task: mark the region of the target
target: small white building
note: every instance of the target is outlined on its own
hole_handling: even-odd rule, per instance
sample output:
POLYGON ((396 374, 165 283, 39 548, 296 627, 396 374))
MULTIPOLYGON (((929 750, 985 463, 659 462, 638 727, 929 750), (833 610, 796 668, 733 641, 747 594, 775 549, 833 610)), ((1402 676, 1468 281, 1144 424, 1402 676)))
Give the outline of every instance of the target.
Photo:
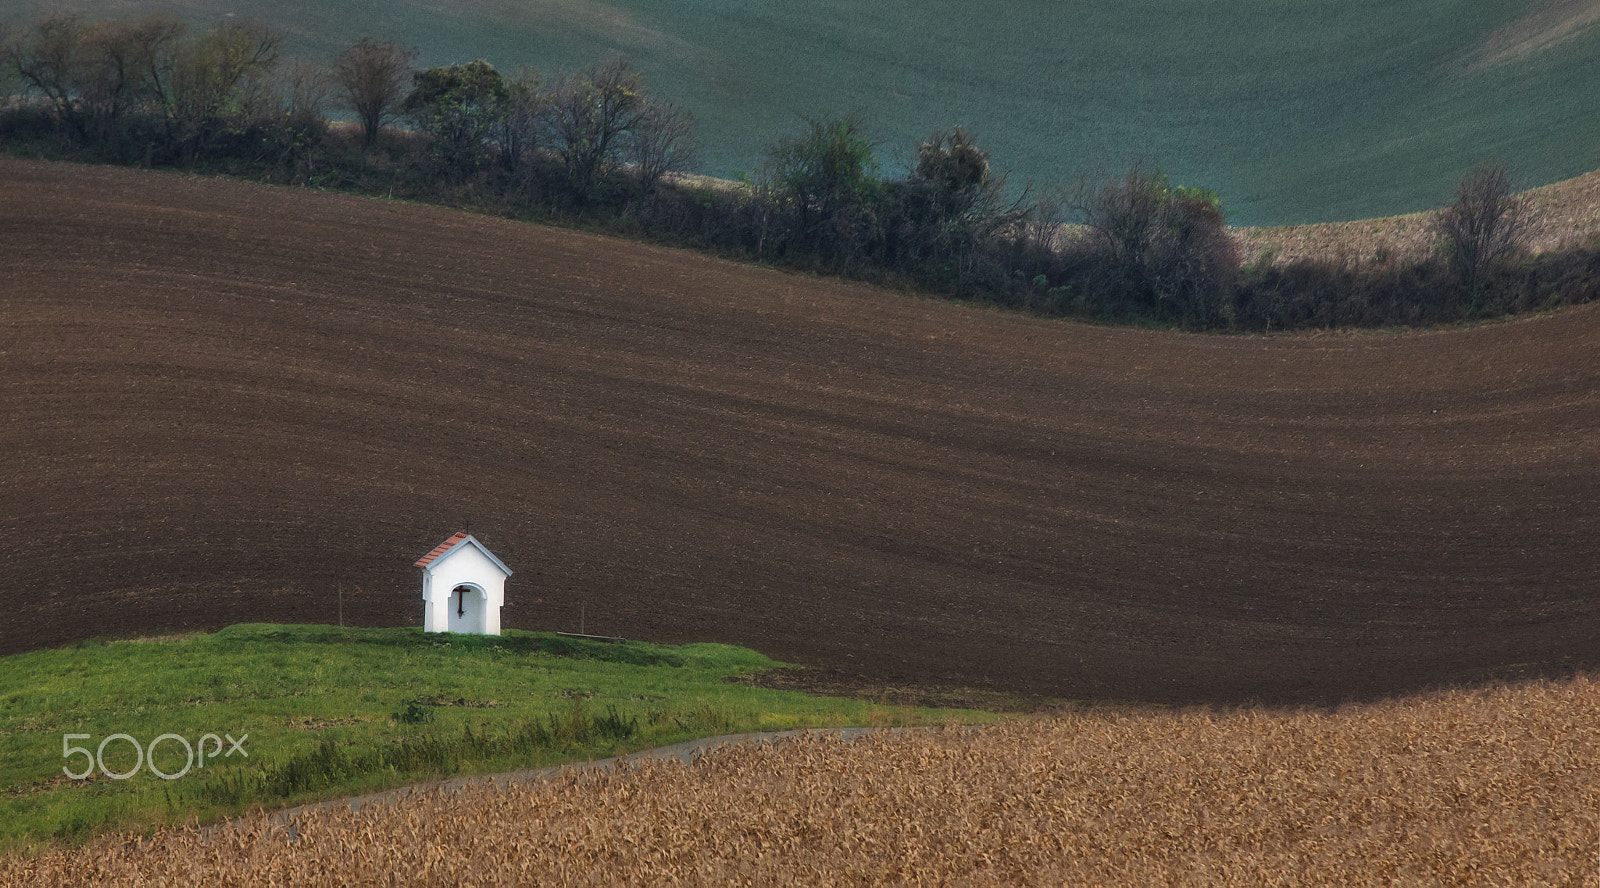
POLYGON ((469 533, 461 532, 450 537, 414 564, 422 570, 422 591, 425 604, 424 630, 428 632, 446 632, 500 635, 500 610, 504 603, 504 582, 513 572, 469 533))

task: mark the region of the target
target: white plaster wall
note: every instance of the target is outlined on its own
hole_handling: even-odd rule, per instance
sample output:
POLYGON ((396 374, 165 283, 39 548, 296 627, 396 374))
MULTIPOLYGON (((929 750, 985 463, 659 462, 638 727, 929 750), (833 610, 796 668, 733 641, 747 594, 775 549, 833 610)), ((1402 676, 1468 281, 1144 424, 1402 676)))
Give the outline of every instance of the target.
POLYGON ((504 603, 505 574, 473 544, 461 543, 424 569, 425 631, 436 632, 451 631, 451 621, 455 616, 452 603, 454 587, 463 583, 474 584, 483 588, 486 593, 484 624, 485 634, 500 635, 500 609, 504 603))
POLYGON ((449 631, 457 633, 486 633, 486 591, 475 586, 462 584, 453 589, 445 608, 449 631))
POLYGON ((434 600, 432 574, 425 568, 422 573, 424 608, 424 631, 429 632, 436 632, 445 631, 440 620, 443 611, 438 602, 434 600))

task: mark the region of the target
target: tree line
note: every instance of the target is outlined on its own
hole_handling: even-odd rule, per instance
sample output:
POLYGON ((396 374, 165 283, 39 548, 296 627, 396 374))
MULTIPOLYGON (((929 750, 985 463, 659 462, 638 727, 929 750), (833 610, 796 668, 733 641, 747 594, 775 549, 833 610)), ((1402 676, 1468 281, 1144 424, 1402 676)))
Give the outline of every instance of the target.
POLYGON ((843 274, 1046 314, 1110 322, 1237 330, 1442 323, 1592 299, 1600 274, 1600 249, 1584 248, 1531 257, 1523 247, 1533 214, 1503 166, 1482 166, 1463 178, 1455 202, 1437 216, 1435 253, 1415 260, 1260 262, 1244 267, 1217 193, 1173 184, 1159 171, 1137 166, 1110 181, 1056 189, 1012 188, 971 134, 960 128, 933 132, 913 147, 904 168, 885 175, 861 117, 810 120, 769 146, 761 163, 735 184, 693 177, 698 151, 693 115, 649 87, 642 73, 620 54, 549 78, 531 68, 503 73, 484 60, 418 69, 415 51, 392 41, 360 40, 323 65, 285 57, 285 35, 258 23, 228 21, 200 31, 165 16, 95 22, 55 14, 28 26, 0 25, 0 144, 18 154, 251 175, 268 181, 428 200, 545 221, 566 221, 787 267, 843 274))

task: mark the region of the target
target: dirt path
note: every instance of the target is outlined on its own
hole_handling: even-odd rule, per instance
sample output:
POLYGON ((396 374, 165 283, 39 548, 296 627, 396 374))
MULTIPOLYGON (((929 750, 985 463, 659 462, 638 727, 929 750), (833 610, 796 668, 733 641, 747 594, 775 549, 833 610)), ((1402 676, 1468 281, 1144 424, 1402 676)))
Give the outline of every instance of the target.
POLYGON ((437 792, 457 793, 468 787, 489 784, 501 787, 519 783, 560 778, 567 774, 610 769, 621 763, 632 763, 650 759, 674 759, 689 763, 709 751, 731 745, 745 743, 769 743, 787 738, 819 734, 838 736, 848 741, 873 732, 912 730, 907 728, 858 728, 804 729, 773 732, 754 732, 703 738, 618 756, 540 768, 429 781, 396 789, 298 806, 270 813, 271 822, 292 826, 295 816, 342 806, 356 812, 368 805, 397 803, 419 796, 437 792))

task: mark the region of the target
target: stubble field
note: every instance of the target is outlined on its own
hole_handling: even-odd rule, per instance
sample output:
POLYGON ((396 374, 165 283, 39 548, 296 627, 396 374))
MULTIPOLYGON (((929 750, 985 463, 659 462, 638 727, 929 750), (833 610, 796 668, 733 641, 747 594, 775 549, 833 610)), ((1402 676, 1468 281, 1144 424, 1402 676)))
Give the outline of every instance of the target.
POLYGON ((819 736, 715 750, 687 765, 672 758, 541 782, 423 794, 392 803, 311 811, 285 823, 258 816, 210 830, 168 830, 147 839, 104 839, 79 850, 0 860, 0 883, 74 885, 435 885, 796 884, 1460 886, 1595 885, 1600 801, 1600 696, 1591 678, 1348 708, 1337 713, 1195 712, 1167 715, 1094 713, 968 730, 871 735, 849 742, 819 736))

